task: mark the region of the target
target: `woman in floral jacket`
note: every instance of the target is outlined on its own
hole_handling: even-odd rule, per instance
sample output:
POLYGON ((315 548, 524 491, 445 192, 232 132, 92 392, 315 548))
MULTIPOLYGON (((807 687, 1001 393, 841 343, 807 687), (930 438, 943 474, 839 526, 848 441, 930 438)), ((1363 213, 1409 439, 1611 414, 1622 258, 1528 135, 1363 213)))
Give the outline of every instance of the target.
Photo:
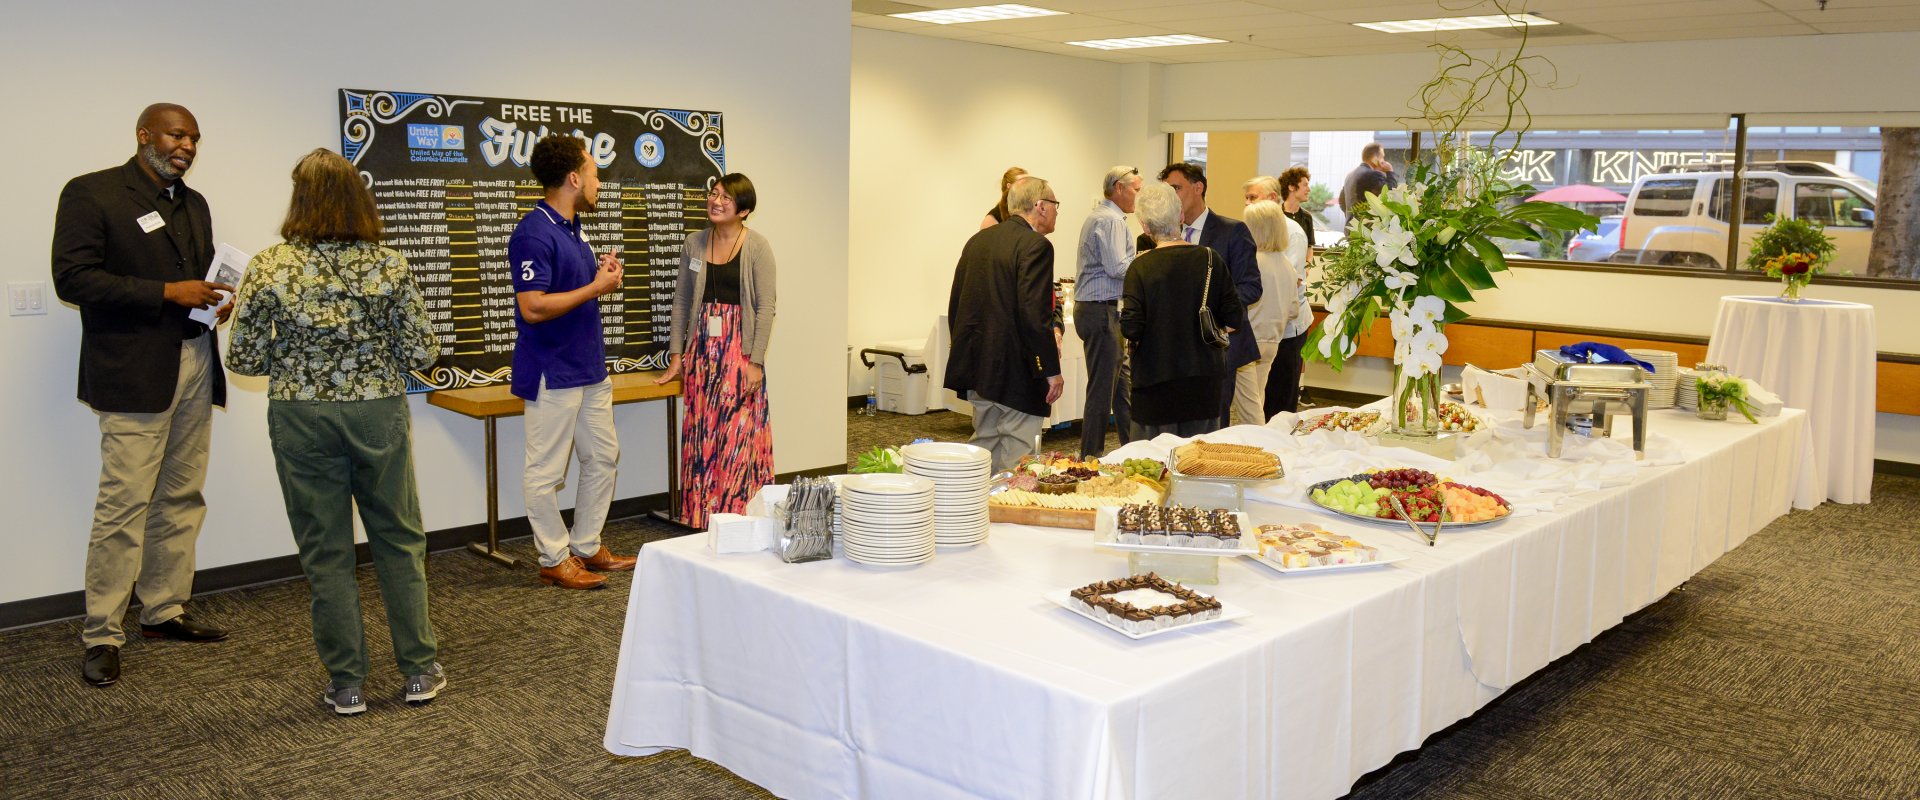
POLYGON ((353 166, 337 153, 319 148, 301 159, 293 170, 293 197, 280 233, 286 241, 255 255, 240 286, 226 366, 241 375, 268 375, 269 435, 293 537, 311 588, 312 629, 320 659, 331 675, 321 700, 339 714, 357 714, 367 709, 361 690, 368 668, 357 581, 352 513, 357 501, 381 588, 406 702, 427 703, 446 685, 429 619, 424 561, 426 546, 411 456, 410 413, 404 393, 406 372, 431 366, 440 348, 404 257, 379 245, 381 224, 371 195, 353 166))

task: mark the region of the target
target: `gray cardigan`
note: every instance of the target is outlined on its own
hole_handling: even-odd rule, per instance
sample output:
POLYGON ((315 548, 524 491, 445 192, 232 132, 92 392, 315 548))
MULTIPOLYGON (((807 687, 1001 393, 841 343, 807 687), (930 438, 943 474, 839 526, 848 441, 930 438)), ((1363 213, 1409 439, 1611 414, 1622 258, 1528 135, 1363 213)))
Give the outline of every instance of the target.
MULTIPOLYGON (((742 340, 749 345, 747 355, 750 362, 763 366, 773 327, 776 299, 776 269, 774 256, 766 237, 748 228, 741 252, 741 307, 750 313, 742 313, 742 340)), ((695 258, 704 258, 709 231, 703 230, 689 235, 684 241, 671 320, 669 353, 680 355, 691 342, 690 333, 701 330, 687 324, 697 313, 698 301, 704 294, 707 269, 692 270, 695 258)))

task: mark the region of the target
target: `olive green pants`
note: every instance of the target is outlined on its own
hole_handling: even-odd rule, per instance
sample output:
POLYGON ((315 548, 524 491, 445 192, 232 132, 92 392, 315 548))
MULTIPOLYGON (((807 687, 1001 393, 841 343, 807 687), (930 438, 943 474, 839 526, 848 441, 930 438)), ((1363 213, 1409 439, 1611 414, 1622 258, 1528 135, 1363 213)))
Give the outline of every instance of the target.
POLYGON ((437 644, 429 621, 425 563, 426 547, 411 456, 410 413, 404 396, 360 401, 271 401, 268 414, 269 432, 288 517, 301 564, 310 583, 313 634, 318 654, 336 687, 361 686, 369 669, 357 580, 353 510, 357 501, 383 598, 397 667, 404 676, 428 673, 437 656, 437 644))

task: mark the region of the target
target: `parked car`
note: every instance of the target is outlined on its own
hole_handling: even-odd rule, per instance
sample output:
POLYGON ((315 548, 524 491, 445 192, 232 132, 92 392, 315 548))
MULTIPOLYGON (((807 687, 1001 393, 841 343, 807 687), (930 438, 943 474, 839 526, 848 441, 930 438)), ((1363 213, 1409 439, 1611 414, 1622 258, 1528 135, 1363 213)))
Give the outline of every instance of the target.
MULTIPOLYGON (((1712 268, 1720 268, 1727 252, 1732 174, 1727 164, 1705 164, 1670 167, 1635 180, 1618 231, 1619 250, 1609 259, 1614 262, 1712 268)), ((1791 161, 1754 163, 1745 172, 1740 261, 1744 261, 1753 238, 1768 224, 1768 214, 1821 223, 1836 245, 1833 271, 1864 273, 1870 245, 1877 187, 1863 178, 1831 164, 1791 161)))
POLYGON ((1623 218, 1621 214, 1601 217, 1599 225, 1595 232, 1585 232, 1573 238, 1568 244, 1567 261, 1606 262, 1620 247, 1619 227, 1623 218))

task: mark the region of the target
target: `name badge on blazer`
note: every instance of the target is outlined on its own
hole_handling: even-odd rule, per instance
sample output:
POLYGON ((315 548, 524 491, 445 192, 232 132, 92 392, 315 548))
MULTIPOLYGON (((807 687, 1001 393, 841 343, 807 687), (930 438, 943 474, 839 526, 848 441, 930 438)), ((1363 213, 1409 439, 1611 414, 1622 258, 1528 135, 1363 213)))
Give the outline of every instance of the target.
POLYGON ((150 233, 163 227, 167 224, 157 211, 150 211, 135 220, 145 233, 150 233))
POLYGON ((689 268, 691 272, 696 274, 702 271, 705 265, 704 260, 699 258, 691 258, 689 268))

